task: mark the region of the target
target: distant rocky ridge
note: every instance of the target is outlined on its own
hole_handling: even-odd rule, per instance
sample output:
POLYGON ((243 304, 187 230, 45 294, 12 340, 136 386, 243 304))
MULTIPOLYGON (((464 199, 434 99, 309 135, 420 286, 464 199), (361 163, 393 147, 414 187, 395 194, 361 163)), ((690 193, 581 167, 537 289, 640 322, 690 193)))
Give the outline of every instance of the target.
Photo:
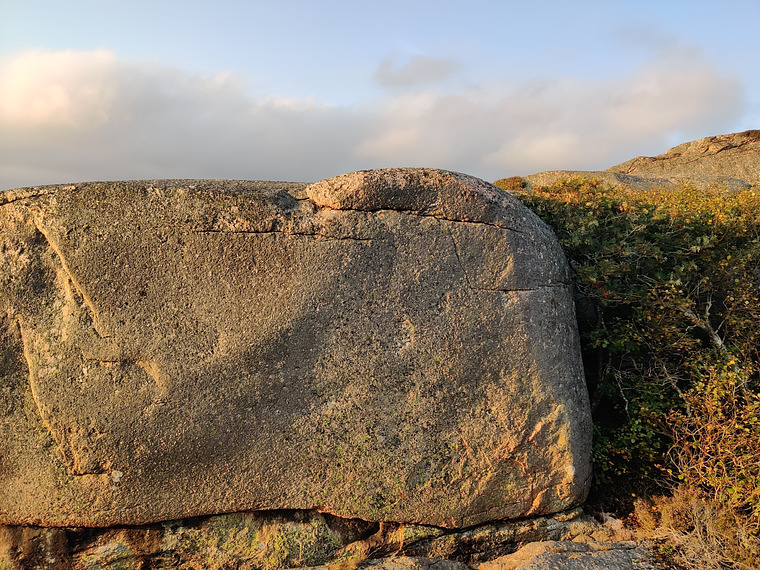
POLYGON ((750 130, 742 132, 709 137, 681 144, 656 157, 637 157, 602 171, 583 171, 561 170, 543 172, 523 177, 532 186, 545 186, 570 177, 596 178, 603 182, 615 185, 623 184, 631 187, 644 189, 677 185, 688 182, 698 187, 724 186, 734 190, 751 187, 760 183, 760 130, 750 130))

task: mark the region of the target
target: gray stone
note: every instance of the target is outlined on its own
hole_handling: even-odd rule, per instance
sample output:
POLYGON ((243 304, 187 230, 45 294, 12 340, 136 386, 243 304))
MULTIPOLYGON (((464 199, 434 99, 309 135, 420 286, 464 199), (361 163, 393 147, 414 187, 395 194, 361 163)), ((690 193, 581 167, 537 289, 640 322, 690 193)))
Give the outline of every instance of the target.
POLYGON ((590 413, 583 379, 567 265, 551 230, 514 198, 487 183, 465 175, 434 170, 396 169, 349 174, 313 185, 232 181, 155 181, 81 184, 16 190, 0 193, 0 523, 60 526, 132 525, 201 515, 257 509, 314 509, 344 517, 462 527, 493 520, 557 512, 583 502, 590 482, 590 413))
POLYGON ((360 568, 366 568, 376 570, 468 570, 468 566, 461 562, 430 558, 414 558, 401 556, 383 559, 369 560, 362 564, 360 568))
POLYGON ((589 543, 555 541, 529 543, 514 553, 476 566, 475 570, 655 570, 657 567, 646 547, 635 542, 589 543))
POLYGON ((589 564, 613 560, 647 560, 649 553, 647 543, 633 543, 631 531, 623 529, 622 522, 606 515, 604 524, 576 508, 571 511, 529 519, 489 523, 476 528, 449 530, 428 526, 341 519, 312 511, 261 511, 209 516, 150 525, 96 529, 80 528, 0 527, 0 568, 68 568, 72 570, 98 568, 240 568, 274 570, 293 567, 332 570, 355 568, 473 568, 481 570, 509 569, 546 560, 559 563, 578 561, 589 564))
POLYGON ((760 183, 760 129, 709 137, 681 144, 660 155, 652 157, 637 157, 602 171, 574 171, 568 170, 548 171, 526 176, 525 180, 532 186, 547 186, 571 177, 580 177, 586 179, 597 179, 608 185, 623 185, 641 189, 668 187, 689 183, 699 188, 725 187, 731 190, 740 190, 760 183))
POLYGON ((702 180, 729 178, 742 182, 747 186, 760 182, 760 129, 736 133, 713 136, 685 143, 672 148, 663 154, 653 157, 638 157, 612 167, 607 171, 623 173, 628 175, 677 179, 682 178, 692 178, 702 180))

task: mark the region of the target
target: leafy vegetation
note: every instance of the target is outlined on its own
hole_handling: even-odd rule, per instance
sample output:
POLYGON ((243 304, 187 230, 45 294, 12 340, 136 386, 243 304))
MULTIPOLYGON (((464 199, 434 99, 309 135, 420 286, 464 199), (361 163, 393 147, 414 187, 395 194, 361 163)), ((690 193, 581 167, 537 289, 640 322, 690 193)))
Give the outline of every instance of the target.
POLYGON ((549 187, 525 189, 509 178, 509 189, 553 228, 564 247, 575 276, 579 322, 595 427, 594 461, 596 491, 612 488, 629 496, 679 487, 689 496, 703 498, 703 505, 717 505, 745 530, 747 538, 732 559, 741 568, 741 559, 760 555, 757 539, 760 534, 760 188, 732 192, 717 187, 705 190, 686 185, 677 188, 645 190, 606 186, 597 181, 572 178, 549 187))
POLYGON ((510 191, 520 191, 526 188, 527 184, 525 180, 521 177, 517 176, 512 176, 514 177, 504 178, 496 181, 494 184, 499 187, 505 190, 510 191))

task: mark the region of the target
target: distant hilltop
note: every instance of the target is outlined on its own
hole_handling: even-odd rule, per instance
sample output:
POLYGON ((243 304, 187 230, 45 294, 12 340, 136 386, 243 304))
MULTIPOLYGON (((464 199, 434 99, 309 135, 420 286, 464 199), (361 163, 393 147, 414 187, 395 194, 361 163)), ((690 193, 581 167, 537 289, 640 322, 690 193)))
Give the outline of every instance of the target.
POLYGON ((531 185, 549 185, 559 180, 575 176, 586 178, 596 178, 611 184, 622 184, 641 189, 673 185, 689 182, 699 187, 722 185, 732 189, 747 188, 760 183, 760 130, 749 130, 739 133, 713 136, 681 144, 658 156, 634 158, 602 171, 580 171, 560 170, 543 172, 523 177, 531 185))

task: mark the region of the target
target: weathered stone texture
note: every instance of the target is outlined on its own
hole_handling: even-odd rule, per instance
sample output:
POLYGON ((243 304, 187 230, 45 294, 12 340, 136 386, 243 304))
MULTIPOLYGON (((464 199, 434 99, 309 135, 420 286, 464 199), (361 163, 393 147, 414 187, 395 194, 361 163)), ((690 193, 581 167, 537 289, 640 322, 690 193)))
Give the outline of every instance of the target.
POLYGON ((644 546, 633 542, 588 543, 553 541, 528 543, 515 553, 476 566, 475 570, 656 570, 658 567, 652 558, 651 552, 644 546))
POLYGON ((571 177, 594 178, 611 185, 624 185, 641 189, 664 187, 689 183, 699 188, 717 186, 737 190, 760 184, 760 129, 708 137, 679 145, 658 156, 650 157, 637 157, 602 171, 571 171, 567 170, 543 172, 524 177, 531 186, 546 186, 571 177))
POLYGON ((0 523, 75 526, 138 524, 199 515, 257 509, 315 509, 340 516, 460 527, 497 519, 556 512, 584 501, 590 478, 590 417, 581 367, 568 270, 552 231, 510 196, 476 178, 434 170, 395 169, 354 173, 312 185, 232 181, 156 181, 83 184, 14 190, 0 196, 0 523))
POLYGON ((655 176, 678 179, 682 177, 709 178, 731 177, 748 185, 760 182, 760 130, 713 136, 684 143, 670 149, 666 153, 653 157, 638 157, 612 167, 608 171, 640 176, 655 176))
POLYGON ((632 532, 622 528, 622 521, 613 518, 602 524, 578 508, 564 513, 510 521, 498 521, 467 529, 445 529, 430 526, 348 520, 310 511, 284 511, 252 512, 218 515, 132 527, 92 529, 88 528, 0 527, 0 568, 60 568, 70 570, 90 570, 94 568, 235 568, 255 570, 281 570, 285 568, 311 568, 315 570, 335 570, 343 568, 411 568, 493 570, 544 567, 535 563, 545 562, 571 564, 576 560, 582 568, 652 568, 636 561, 645 562, 650 556, 648 545, 631 542, 632 532))

